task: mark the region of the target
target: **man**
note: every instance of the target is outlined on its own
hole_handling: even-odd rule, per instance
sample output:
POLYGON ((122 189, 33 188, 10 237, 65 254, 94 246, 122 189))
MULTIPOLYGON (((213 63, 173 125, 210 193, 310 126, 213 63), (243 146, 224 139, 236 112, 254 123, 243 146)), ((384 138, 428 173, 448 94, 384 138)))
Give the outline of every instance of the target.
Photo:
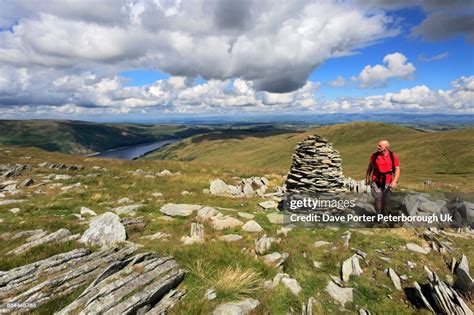
POLYGON ((366 175, 366 184, 370 185, 375 201, 375 210, 379 213, 385 214, 385 207, 389 197, 390 192, 395 188, 398 182, 400 174, 400 164, 397 155, 389 150, 390 143, 386 140, 381 140, 378 144, 376 152, 371 155, 366 175))

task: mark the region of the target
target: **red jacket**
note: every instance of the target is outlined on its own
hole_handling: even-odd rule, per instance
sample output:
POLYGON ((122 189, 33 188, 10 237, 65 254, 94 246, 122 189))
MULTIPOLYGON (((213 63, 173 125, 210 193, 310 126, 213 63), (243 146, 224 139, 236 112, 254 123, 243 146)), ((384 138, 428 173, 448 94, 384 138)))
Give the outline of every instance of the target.
MULTIPOLYGON (((380 174, 383 173, 390 172, 392 169, 392 163, 389 151, 386 151, 384 156, 383 154, 377 154, 377 152, 373 153, 370 158, 369 163, 371 165, 376 155, 378 156, 375 162, 373 171, 372 176, 372 181, 376 182, 377 184, 381 185, 384 177, 380 174)), ((394 168, 400 166, 398 156, 393 152, 394 168)), ((392 174, 386 174, 385 183, 390 184, 392 180, 392 174)))

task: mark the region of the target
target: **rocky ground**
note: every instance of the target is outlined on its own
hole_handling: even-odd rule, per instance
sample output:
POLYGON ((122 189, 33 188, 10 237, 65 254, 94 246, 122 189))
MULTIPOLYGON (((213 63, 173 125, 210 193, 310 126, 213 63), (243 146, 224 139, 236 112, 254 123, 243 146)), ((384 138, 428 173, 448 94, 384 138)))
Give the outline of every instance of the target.
MULTIPOLYGON (((0 219, 2 246, 0 250, 0 297, 2 312, 30 312, 44 314, 106 313, 173 314, 288 314, 357 314, 394 314, 433 313, 472 314, 472 280, 468 263, 474 260, 473 235, 471 229, 401 228, 389 229, 331 228, 307 229, 282 225, 282 214, 276 209, 285 179, 283 173, 273 169, 221 168, 210 164, 183 162, 120 161, 73 157, 32 149, 0 148, 0 219)), ((417 212, 426 210, 427 202, 419 198, 409 203, 417 212)))

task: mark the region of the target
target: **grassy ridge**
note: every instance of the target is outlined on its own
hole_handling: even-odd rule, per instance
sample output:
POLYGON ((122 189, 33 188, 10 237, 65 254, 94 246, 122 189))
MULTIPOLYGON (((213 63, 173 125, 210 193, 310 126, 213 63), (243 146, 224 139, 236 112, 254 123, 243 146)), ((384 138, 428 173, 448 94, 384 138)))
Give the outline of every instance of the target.
POLYGON ((194 137, 166 147, 145 157, 148 159, 169 159, 202 162, 225 165, 273 168, 275 172, 283 174, 288 171, 291 161, 291 156, 296 144, 310 134, 317 134, 329 139, 342 155, 344 175, 356 178, 363 178, 370 154, 375 151, 378 139, 388 139, 392 144, 391 148, 398 154, 401 162, 402 178, 401 185, 408 188, 420 189, 422 181, 430 179, 439 183, 438 188, 449 190, 469 190, 474 188, 469 178, 474 174, 474 153, 471 149, 474 145, 474 128, 459 129, 447 131, 427 132, 397 125, 369 122, 358 122, 315 128, 303 133, 291 133, 259 138, 251 136, 217 139, 211 138, 207 135, 194 137))

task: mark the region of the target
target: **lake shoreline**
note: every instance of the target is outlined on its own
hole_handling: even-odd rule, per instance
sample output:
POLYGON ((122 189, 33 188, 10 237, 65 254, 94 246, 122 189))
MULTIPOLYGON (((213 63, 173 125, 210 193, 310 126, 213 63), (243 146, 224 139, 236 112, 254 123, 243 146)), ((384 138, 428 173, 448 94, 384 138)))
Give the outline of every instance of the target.
POLYGON ((84 157, 105 158, 117 159, 126 160, 135 160, 161 148, 169 144, 179 141, 181 139, 168 139, 164 140, 128 146, 110 149, 105 151, 87 155, 84 157))

